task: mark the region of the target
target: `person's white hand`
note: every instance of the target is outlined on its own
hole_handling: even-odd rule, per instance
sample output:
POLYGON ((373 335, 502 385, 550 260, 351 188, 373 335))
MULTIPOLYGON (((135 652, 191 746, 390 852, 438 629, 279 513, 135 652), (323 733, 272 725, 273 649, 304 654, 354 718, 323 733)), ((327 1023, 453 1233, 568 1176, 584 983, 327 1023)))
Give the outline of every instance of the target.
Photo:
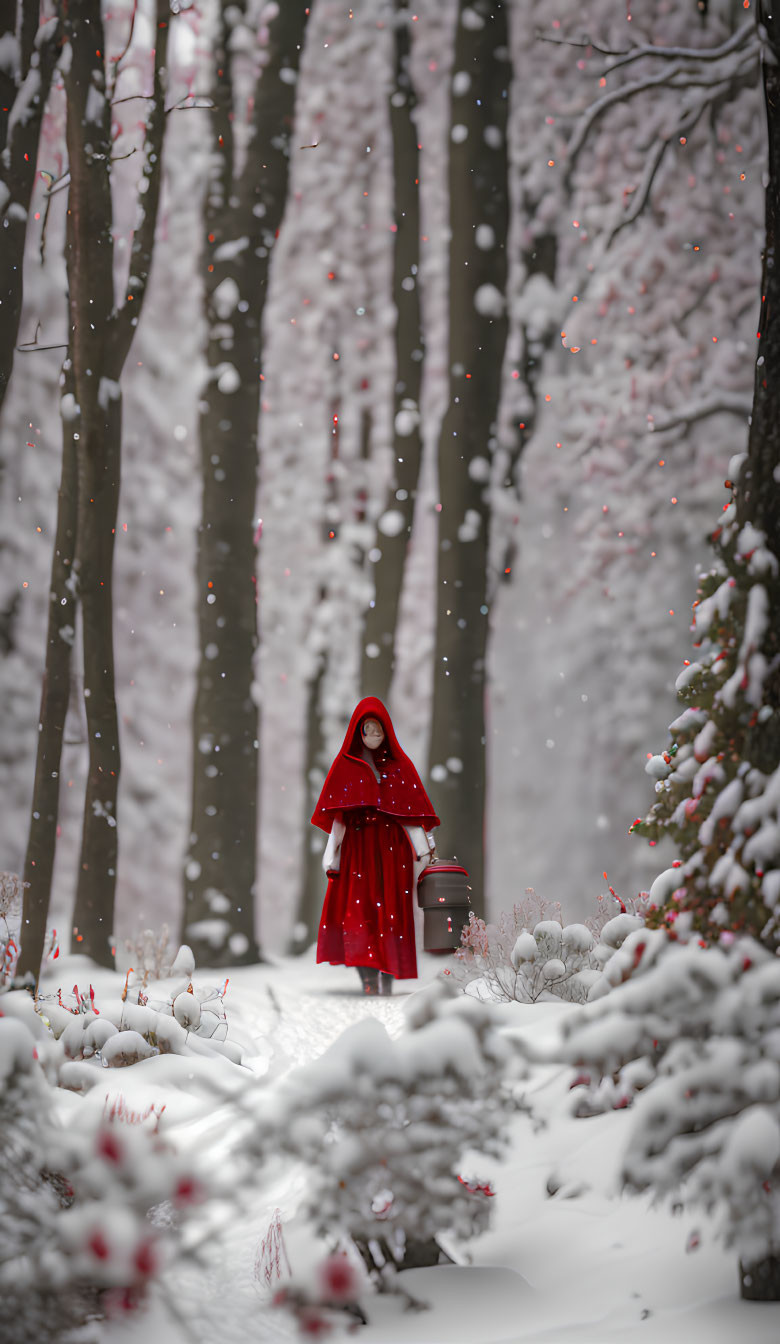
POLYGON ((322 866, 325 873, 332 872, 338 872, 340 867, 340 855, 341 845, 346 829, 343 823, 337 820, 333 824, 322 859, 322 866))

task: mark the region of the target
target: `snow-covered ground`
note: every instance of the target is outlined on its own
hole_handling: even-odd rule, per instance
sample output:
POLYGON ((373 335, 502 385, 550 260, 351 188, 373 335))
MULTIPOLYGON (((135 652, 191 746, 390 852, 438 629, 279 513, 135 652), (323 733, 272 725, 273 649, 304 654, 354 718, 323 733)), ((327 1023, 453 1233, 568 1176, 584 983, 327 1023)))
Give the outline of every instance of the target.
MULTIPOLYGON (((644 1198, 625 1198, 616 1187, 616 1175, 631 1126, 630 1109, 584 1119, 571 1118, 568 1069, 534 1069, 525 1089, 533 1114, 516 1117, 506 1160, 483 1159, 477 1169, 495 1188, 492 1226, 480 1239, 450 1247, 456 1265, 405 1272, 400 1280, 410 1295, 429 1304, 429 1310, 408 1312, 399 1296, 364 1296, 368 1324, 357 1333, 363 1344, 556 1344, 570 1341, 686 1344, 731 1344, 734 1339, 766 1344, 780 1336, 780 1306, 739 1301, 735 1254, 715 1241, 707 1219, 675 1216, 644 1198), (698 1250, 685 1252, 693 1231, 698 1234, 698 1250)), ((405 1008, 442 971, 441 960, 422 956, 418 982, 403 982, 391 999, 363 999, 354 969, 315 965, 313 951, 305 956, 231 971, 226 997, 230 1040, 243 1049, 243 1067, 218 1059, 162 1055, 111 1072, 84 1096, 58 1091, 58 1106, 66 1125, 120 1097, 134 1111, 165 1105, 160 1131, 178 1148, 195 1155, 227 1188, 235 1161, 237 1101, 273 1091, 291 1070, 318 1058, 348 1026, 370 1016, 380 1021, 392 1038, 405 1031, 405 1008)), ((298 1338, 292 1319, 269 1304, 279 1278, 266 1282, 263 1242, 281 1225, 281 1283, 291 1271, 300 1280, 328 1252, 296 1215, 306 1184, 305 1169, 281 1157, 278 1166, 247 1183, 233 1199, 209 1205, 201 1256, 172 1265, 146 1309, 89 1327, 83 1337, 104 1344, 185 1344, 298 1338)), ((529 1035, 537 1044, 578 1007, 557 1002, 495 1005, 496 1020, 507 1033, 529 1035)), ((95 967, 83 958, 69 957, 57 962, 42 992, 91 981, 97 1000, 116 998, 124 977, 95 967)), ((197 971, 194 988, 223 980, 224 972, 197 971)))

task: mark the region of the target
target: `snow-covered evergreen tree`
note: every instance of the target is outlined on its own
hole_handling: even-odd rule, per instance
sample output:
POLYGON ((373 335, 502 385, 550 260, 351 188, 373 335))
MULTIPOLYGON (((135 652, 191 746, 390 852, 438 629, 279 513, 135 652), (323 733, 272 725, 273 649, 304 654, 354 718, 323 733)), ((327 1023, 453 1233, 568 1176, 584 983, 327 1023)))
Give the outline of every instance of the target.
MULTIPOLYGON (((664 930, 641 930, 631 934, 612 964, 620 958, 627 983, 566 1021, 559 1056, 580 1068, 575 1107, 582 1116, 630 1104, 637 1095, 634 1120, 622 1160, 623 1181, 630 1189, 671 1196, 686 1208, 705 1210, 713 1219, 713 1230, 739 1253, 742 1296, 780 1301, 780 962, 755 940, 739 939, 726 948, 701 948, 697 939, 672 946, 664 930)), ((690 930, 691 915, 680 917, 690 930)))
MULTIPOLYGON (((771 752, 770 722, 777 712, 774 703, 776 620, 780 595, 778 558, 767 548, 765 536, 749 522, 740 527, 733 498, 714 536, 717 551, 714 567, 701 579, 693 614, 695 652, 677 679, 678 693, 687 706, 671 725, 669 747, 648 759, 646 770, 656 781, 656 800, 646 820, 634 822, 634 829, 651 840, 670 833, 680 850, 674 865, 660 874, 651 887, 651 922, 664 922, 672 931, 681 911, 690 911, 697 931, 714 940, 725 931, 748 932, 775 945, 780 939, 780 765, 771 752)), ((731 464, 736 476, 740 463, 731 464)))

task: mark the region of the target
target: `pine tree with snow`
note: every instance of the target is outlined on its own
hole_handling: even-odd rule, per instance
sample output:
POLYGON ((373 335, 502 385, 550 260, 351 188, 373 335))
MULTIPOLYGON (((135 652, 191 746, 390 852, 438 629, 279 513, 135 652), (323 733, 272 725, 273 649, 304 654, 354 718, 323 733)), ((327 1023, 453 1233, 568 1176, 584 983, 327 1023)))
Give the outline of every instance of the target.
MULTIPOLYGON (((751 939, 737 939, 727 948, 700 948, 698 939, 673 945, 664 930, 639 930, 631 934, 609 965, 626 980, 618 989, 566 1020, 556 1056, 578 1066, 576 1112, 585 1116, 635 1103, 635 1116, 622 1159, 622 1178, 629 1189, 669 1196, 685 1209, 701 1209, 712 1218, 713 1232, 738 1251, 742 1297, 759 1300, 780 1301, 780 963, 765 947, 751 939)), ((696 1249, 702 1234, 691 1230, 687 1249, 696 1249)), ((680 916, 680 923, 690 930, 691 914, 680 916)))
MULTIPOLYGON (((686 707, 670 726, 671 742, 666 750, 650 757, 645 770, 656 780, 656 799, 647 818, 632 828, 652 841, 669 834, 678 846, 679 858, 652 883, 650 923, 663 923, 673 931, 681 909, 692 911, 694 928, 707 939, 717 939, 724 930, 749 933, 775 946, 780 940, 780 765, 773 723, 777 718, 776 696, 777 622, 775 615, 780 607, 780 566, 763 533, 748 521, 740 525, 737 500, 733 497, 715 534, 716 558, 712 569, 701 578, 693 615, 695 657, 677 678, 677 690, 686 707)), ((742 463, 731 461, 734 476, 742 463)))

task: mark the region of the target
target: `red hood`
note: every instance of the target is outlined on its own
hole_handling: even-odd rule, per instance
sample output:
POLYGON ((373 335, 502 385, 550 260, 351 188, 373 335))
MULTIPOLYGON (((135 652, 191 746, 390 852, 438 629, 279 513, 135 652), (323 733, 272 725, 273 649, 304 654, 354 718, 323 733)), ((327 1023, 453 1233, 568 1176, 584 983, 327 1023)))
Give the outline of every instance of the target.
POLYGON ((357 706, 352 715, 342 746, 329 771, 312 817, 313 824, 329 833, 335 815, 351 808, 372 807, 407 824, 420 824, 429 829, 439 824, 439 820, 427 795, 415 767, 398 742, 389 713, 383 703, 375 697, 365 697, 357 706), (381 775, 378 782, 362 754, 363 746, 359 731, 361 721, 370 715, 381 723, 385 733, 385 742, 374 754, 375 764, 381 775))

